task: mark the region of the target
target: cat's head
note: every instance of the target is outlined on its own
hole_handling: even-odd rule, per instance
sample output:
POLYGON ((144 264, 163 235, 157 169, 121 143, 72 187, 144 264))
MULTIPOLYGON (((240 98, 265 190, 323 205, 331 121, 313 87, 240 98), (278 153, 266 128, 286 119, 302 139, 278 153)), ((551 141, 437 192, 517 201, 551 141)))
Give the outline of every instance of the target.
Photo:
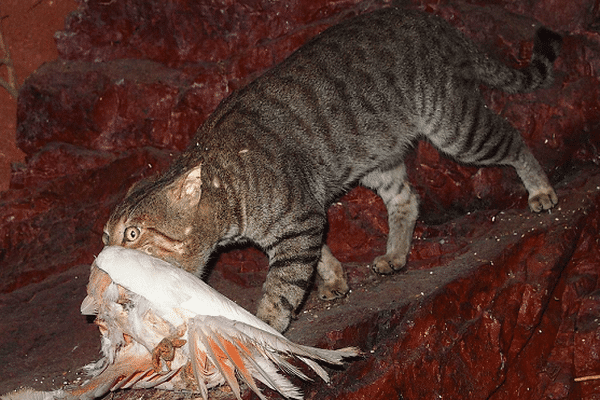
POLYGON ((105 245, 116 245, 140 250, 175 264, 190 272, 200 274, 219 238, 220 230, 218 225, 219 211, 214 201, 203 201, 203 197, 211 197, 203 194, 202 175, 202 166, 200 165, 190 170, 171 176, 167 174, 155 179, 143 180, 133 185, 122 202, 114 210, 104 228, 102 240, 105 245))

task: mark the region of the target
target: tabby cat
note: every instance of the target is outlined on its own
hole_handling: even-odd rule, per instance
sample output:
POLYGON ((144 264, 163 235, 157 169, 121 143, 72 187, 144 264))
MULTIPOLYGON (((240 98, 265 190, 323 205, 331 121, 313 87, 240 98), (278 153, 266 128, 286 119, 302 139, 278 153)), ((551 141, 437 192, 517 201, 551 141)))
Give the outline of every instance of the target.
POLYGON ((324 31, 267 73, 225 100, 199 129, 191 146, 179 156, 166 173, 134 185, 106 224, 103 243, 139 249, 202 275, 209 256, 221 245, 244 241, 254 242, 267 253, 270 265, 257 315, 281 332, 285 330, 309 288, 315 267, 321 279, 319 294, 325 300, 345 295, 348 289, 342 267, 323 243, 328 205, 356 182, 376 191, 385 203, 389 216, 389 234, 386 254, 373 260, 374 270, 385 275, 404 268, 418 211, 418 201, 408 182, 403 159, 414 140, 427 139, 442 152, 461 162, 479 166, 504 164, 514 167, 528 192, 530 208, 536 212, 549 209, 559 201, 542 169, 511 124, 487 108, 477 87, 482 84, 512 93, 526 92, 552 84, 552 64, 560 51, 561 36, 543 27, 537 30, 530 66, 520 70, 512 69, 486 55, 444 20, 422 12, 389 8, 356 17, 324 31))

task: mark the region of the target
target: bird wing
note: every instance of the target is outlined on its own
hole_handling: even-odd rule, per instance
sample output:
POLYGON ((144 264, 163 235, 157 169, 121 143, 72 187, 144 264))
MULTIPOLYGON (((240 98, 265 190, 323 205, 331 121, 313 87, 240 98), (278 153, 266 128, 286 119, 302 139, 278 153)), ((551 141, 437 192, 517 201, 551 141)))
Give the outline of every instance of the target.
MULTIPOLYGON (((311 379, 297 367, 289 362, 288 358, 297 358, 314 370, 324 381, 329 382, 328 374, 316 361, 339 365, 343 359, 360 355, 360 351, 352 347, 336 350, 320 349, 296 344, 281 335, 262 330, 251 325, 219 316, 198 316, 190 320, 188 326, 188 342, 193 370, 200 387, 206 378, 202 371, 207 371, 207 363, 216 367, 233 391, 237 398, 241 399, 237 376, 249 386, 261 399, 265 398, 256 384, 257 379, 286 398, 302 399, 302 394, 280 371, 308 380, 311 379)), ((201 390, 202 395, 206 399, 206 390, 201 390)))

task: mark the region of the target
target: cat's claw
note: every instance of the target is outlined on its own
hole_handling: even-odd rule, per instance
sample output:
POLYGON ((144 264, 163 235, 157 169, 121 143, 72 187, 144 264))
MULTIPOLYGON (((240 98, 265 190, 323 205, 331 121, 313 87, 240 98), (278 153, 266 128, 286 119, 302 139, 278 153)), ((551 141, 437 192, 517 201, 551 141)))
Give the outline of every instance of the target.
POLYGON ((558 198, 555 192, 552 188, 548 188, 550 189, 543 192, 539 192, 534 195, 530 196, 528 201, 531 210, 536 213, 540 212, 544 210, 548 210, 555 206, 558 202, 558 198))
POLYGON ((329 301, 337 298, 341 298, 346 296, 349 291, 349 288, 345 280, 340 280, 332 284, 323 282, 318 286, 318 295, 321 300, 329 301))
POLYGON ((317 270, 318 294, 320 299, 328 301, 343 297, 349 292, 349 287, 347 283, 345 273, 342 265, 332 254, 327 245, 323 245, 321 258, 317 266, 317 270))
POLYGON ((383 275, 388 275, 403 270, 406 264, 406 256, 403 257, 385 254, 381 256, 376 257, 373 263, 372 269, 376 272, 383 275))

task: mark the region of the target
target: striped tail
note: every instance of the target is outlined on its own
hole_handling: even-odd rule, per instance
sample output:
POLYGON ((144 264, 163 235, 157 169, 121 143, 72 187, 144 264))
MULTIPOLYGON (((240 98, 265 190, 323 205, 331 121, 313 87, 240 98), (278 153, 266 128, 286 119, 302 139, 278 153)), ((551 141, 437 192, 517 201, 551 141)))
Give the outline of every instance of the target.
POLYGON ((256 379, 288 399, 303 399, 302 392, 278 371, 297 376, 305 381, 311 379, 298 368, 286 360, 291 357, 301 360, 325 381, 329 381, 328 373, 316 362, 340 365, 343 359, 361 355, 359 350, 351 347, 337 350, 320 349, 296 344, 282 336, 267 332, 244 323, 233 321, 223 317, 198 316, 189 322, 188 333, 190 356, 194 374, 204 400, 208 398, 207 386, 205 383, 216 369, 231 388, 237 398, 242 400, 237 376, 262 399, 266 399, 256 384, 256 379))
POLYGON ((545 27, 539 27, 536 32, 532 57, 528 66, 522 69, 514 69, 493 58, 481 53, 473 60, 469 60, 459 65, 459 75, 464 79, 477 81, 489 87, 496 88, 511 94, 531 92, 537 89, 549 87, 553 81, 553 63, 559 55, 562 44, 562 37, 557 33, 545 27))

